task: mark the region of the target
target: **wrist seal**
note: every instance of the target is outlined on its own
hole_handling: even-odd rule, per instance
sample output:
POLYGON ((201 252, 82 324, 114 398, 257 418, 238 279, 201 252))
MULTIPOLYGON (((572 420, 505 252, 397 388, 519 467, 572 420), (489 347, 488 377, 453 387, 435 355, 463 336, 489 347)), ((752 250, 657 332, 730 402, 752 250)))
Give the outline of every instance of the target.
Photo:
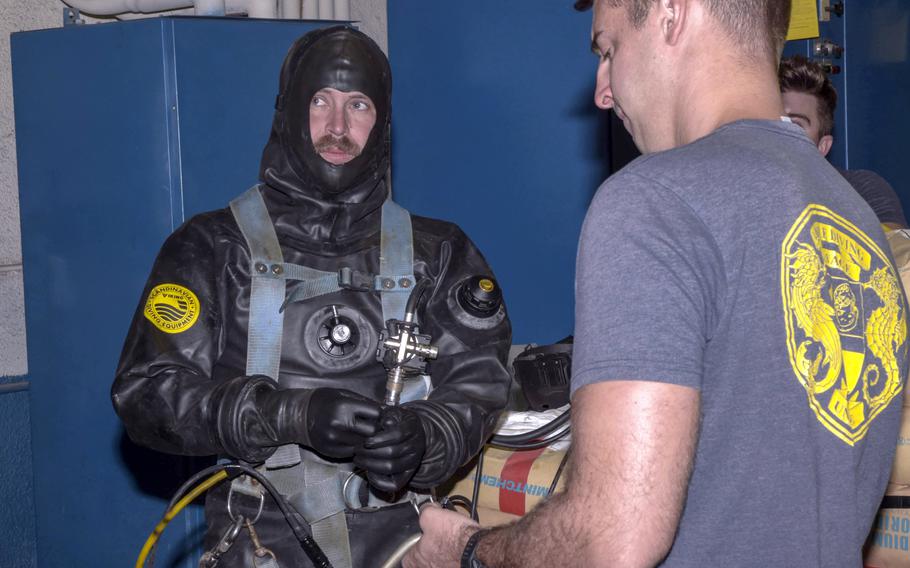
POLYGON ((462 553, 460 567, 463 568, 488 568, 485 564, 476 557, 476 549, 479 543, 480 537, 485 534, 483 530, 479 530, 471 535, 466 544, 462 553))

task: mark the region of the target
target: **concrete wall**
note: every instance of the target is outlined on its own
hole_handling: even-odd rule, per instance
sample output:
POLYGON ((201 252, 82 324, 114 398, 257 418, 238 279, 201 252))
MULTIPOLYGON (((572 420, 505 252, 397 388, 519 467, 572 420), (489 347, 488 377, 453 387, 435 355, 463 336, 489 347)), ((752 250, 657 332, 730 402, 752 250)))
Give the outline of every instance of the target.
MULTIPOLYGON (((0 377, 27 374, 27 346, 25 329, 19 210, 10 54, 9 47, 9 34, 18 31, 58 27, 62 25, 65 4, 58 0, 0 0, 0 113, 0 377)), ((359 27, 378 42, 383 49, 387 48, 386 0, 351 0, 351 18, 362 22, 359 27)), ((87 24, 108 21, 82 16, 87 24)))

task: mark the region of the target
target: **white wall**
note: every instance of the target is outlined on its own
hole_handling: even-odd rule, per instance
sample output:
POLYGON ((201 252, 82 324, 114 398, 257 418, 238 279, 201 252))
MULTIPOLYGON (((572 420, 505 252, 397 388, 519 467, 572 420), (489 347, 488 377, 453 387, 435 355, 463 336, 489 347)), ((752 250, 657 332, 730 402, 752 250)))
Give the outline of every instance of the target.
MULTIPOLYGON (((21 248, 12 87, 9 35, 14 32, 62 26, 65 4, 58 0, 0 0, 0 123, 0 376, 24 375, 27 371, 27 350, 24 318, 23 275, 21 248)), ((387 51, 386 0, 351 0, 351 18, 360 21, 359 27, 387 51)), ((83 16, 87 25, 107 20, 101 20, 83 16)))

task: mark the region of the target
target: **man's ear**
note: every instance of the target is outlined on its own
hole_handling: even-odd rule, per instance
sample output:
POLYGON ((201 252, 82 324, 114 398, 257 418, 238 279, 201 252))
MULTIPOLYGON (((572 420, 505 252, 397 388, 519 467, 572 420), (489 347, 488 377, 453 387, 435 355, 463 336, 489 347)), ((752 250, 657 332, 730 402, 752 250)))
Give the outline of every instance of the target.
POLYGON ((823 156, 827 156, 833 144, 833 135, 825 135, 820 138, 817 144, 818 149, 823 156))
POLYGON ((661 31, 666 42, 670 45, 676 45, 678 42, 685 27, 689 10, 689 0, 659 0, 657 9, 660 11, 660 21, 661 31))

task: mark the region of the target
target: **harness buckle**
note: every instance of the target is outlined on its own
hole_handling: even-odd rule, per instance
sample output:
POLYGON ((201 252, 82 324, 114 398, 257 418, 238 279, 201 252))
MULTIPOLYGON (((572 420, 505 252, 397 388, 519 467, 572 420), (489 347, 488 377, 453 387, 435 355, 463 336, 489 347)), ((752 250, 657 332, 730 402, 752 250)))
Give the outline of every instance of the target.
POLYGON ((339 271, 338 284, 340 288, 356 291, 366 292, 374 290, 374 276, 363 272, 354 270, 349 267, 342 267, 339 271))

